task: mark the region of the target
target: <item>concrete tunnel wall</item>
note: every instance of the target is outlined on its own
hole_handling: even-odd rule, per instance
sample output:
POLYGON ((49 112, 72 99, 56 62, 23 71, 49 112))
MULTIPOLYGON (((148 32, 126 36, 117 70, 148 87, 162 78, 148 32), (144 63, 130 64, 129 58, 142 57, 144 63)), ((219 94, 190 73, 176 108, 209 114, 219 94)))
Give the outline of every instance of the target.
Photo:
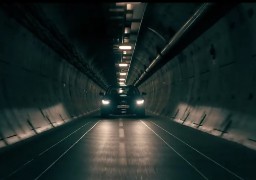
POLYGON ((36 37, 27 29, 8 16, 2 10, 0 13, 0 79, 0 149, 9 145, 65 123, 70 121, 82 115, 95 111, 99 106, 98 102, 99 96, 98 94, 101 88, 74 67, 64 60, 54 51, 48 46, 36 37))
MULTIPOLYGON (((218 136, 232 140, 255 149, 256 131, 255 91, 256 85, 256 58, 255 12, 255 4, 243 4, 236 7, 178 55, 140 86, 140 90, 148 93, 146 97, 147 110, 157 115, 164 116, 181 123, 218 136)), ((0 10, 0 42, 1 46, 0 53, 0 149, 21 140, 70 121, 82 115, 95 111, 98 107, 98 92, 102 89, 60 57, 57 53, 37 38, 31 32, 0 10)))
POLYGON ((159 70, 139 87, 143 91, 147 92, 146 100, 147 104, 147 109, 154 114, 166 117, 181 123, 195 128, 242 144, 251 148, 256 149, 256 52, 256 15, 255 17, 256 7, 255 3, 238 5, 233 9, 180 53, 159 70))

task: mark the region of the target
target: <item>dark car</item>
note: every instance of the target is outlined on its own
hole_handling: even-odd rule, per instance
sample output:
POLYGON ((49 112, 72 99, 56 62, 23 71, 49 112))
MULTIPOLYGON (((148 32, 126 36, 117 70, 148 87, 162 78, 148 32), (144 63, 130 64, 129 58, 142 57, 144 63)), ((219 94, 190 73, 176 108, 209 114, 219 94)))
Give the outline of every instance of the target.
POLYGON ((110 115, 125 115, 127 114, 132 115, 136 115, 140 117, 144 117, 145 115, 145 104, 144 100, 143 95, 146 95, 146 93, 140 93, 140 92, 137 87, 136 87, 132 85, 127 85, 129 86, 110 86, 106 91, 104 95, 101 91, 100 95, 102 96, 101 105, 101 116, 103 117, 107 117, 110 115))

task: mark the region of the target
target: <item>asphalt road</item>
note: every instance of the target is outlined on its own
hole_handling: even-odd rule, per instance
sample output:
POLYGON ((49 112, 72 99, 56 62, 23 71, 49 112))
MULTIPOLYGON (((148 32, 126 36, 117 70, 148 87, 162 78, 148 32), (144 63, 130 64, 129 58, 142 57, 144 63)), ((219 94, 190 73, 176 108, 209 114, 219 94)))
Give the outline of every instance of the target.
POLYGON ((28 180, 32 179, 49 180, 73 180, 122 179, 133 180, 138 179, 142 180, 146 179, 159 180, 192 180, 209 179, 224 180, 247 179, 256 180, 256 151, 251 150, 236 143, 228 141, 177 123, 170 120, 162 119, 151 116, 141 119, 129 117, 116 117, 103 119, 96 115, 82 118, 58 128, 56 130, 44 133, 36 137, 18 144, 5 151, 0 153, 0 179, 7 179, 28 180))

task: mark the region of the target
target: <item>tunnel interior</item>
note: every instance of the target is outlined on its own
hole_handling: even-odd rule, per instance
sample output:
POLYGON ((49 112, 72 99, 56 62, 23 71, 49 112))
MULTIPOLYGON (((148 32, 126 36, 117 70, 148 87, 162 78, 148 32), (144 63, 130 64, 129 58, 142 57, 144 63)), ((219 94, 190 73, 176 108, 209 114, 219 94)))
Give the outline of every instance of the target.
POLYGON ((0 3, 0 10, 0 145, 0 149, 6 148, 18 142, 77 119, 78 118, 98 111, 100 106, 100 99, 99 92, 105 91, 108 86, 120 84, 120 73, 125 73, 123 84, 137 86, 140 90, 147 93, 145 97, 147 113, 156 115, 216 136, 233 141, 256 150, 256 100, 255 96, 256 88, 256 49, 255 20, 256 3, 152 3, 126 2, 116 3, 108 3, 0 3), (132 49, 123 51, 117 47, 122 44, 131 45, 132 49), (119 63, 125 63, 126 67, 120 68, 119 63))

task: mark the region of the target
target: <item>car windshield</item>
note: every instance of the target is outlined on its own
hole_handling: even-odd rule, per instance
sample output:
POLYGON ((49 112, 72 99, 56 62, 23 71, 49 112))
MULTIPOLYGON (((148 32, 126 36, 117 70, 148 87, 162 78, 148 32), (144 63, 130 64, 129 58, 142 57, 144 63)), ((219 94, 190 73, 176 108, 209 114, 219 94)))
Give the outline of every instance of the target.
POLYGON ((113 87, 109 88, 109 89, 106 93, 106 94, 111 95, 126 95, 128 96, 137 95, 139 94, 139 90, 135 87, 131 86, 128 86, 124 87, 113 87))

